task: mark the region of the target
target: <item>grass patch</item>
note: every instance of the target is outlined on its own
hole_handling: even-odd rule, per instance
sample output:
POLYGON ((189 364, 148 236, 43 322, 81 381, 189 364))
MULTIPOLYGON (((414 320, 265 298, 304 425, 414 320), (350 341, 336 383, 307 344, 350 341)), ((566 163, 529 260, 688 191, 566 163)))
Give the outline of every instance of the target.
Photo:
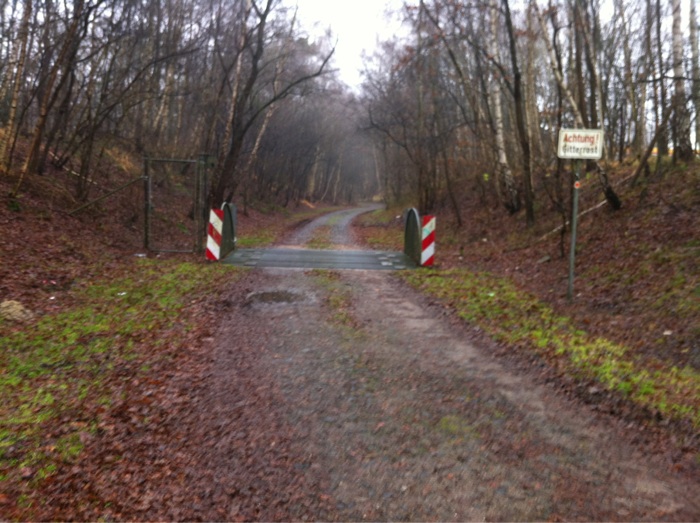
POLYGON ((0 396, 3 400, 0 406, 0 477, 7 481, 16 480, 23 469, 33 469, 36 481, 49 476, 63 463, 77 460, 83 447, 80 434, 93 430, 95 412, 109 405, 114 387, 146 371, 145 361, 160 357, 157 349, 167 343, 172 347, 195 325, 195 319, 182 312, 192 301, 209 293, 224 280, 233 281, 241 272, 225 266, 146 260, 135 260, 126 277, 94 284, 82 283, 74 292, 78 306, 42 317, 29 327, 18 329, 6 323, 0 326, 0 396))
POLYGON ((317 284, 319 284, 326 292, 326 296, 325 300, 328 307, 331 312, 331 320, 335 323, 345 327, 353 328, 358 324, 352 314, 352 292, 348 285, 341 280, 340 274, 336 271, 319 269, 311 271, 317 284))
POLYGON ((400 210, 392 209, 388 210, 378 210, 360 215, 353 223, 362 230, 362 237, 369 247, 378 250, 403 251, 404 241, 404 225, 400 210))
POLYGON ((333 216, 332 216, 328 219, 327 224, 332 227, 333 226, 337 225, 344 217, 341 215, 335 215, 333 216))
POLYGON ((323 207, 291 212, 286 209, 279 209, 272 214, 275 208, 257 209, 268 215, 249 224, 243 216, 239 216, 239 229, 237 233, 237 248, 255 248, 271 246, 278 241, 294 227, 328 213, 339 209, 336 207, 323 207))
POLYGON ((436 426, 437 430, 448 437, 460 440, 466 440, 477 439, 479 436, 479 432, 468 420, 456 415, 449 415, 441 417, 436 426))
POLYGON ((401 217, 401 210, 397 211, 396 209, 378 209, 374 211, 362 214, 356 218, 356 224, 363 227, 384 227, 392 225, 396 221, 402 221, 396 217, 401 217))
POLYGON ((657 361, 640 361, 624 346, 602 338, 592 336, 577 328, 570 319, 555 314, 551 307, 518 288, 509 281, 484 272, 474 272, 464 269, 453 269, 442 271, 409 271, 399 274, 413 286, 444 301, 464 320, 477 325, 496 340, 536 352, 550 360, 556 360, 570 374, 583 379, 594 379, 606 387, 645 407, 655 410, 670 418, 689 420, 696 427, 700 427, 700 373, 689 367, 679 368, 657 361))
POLYGON ((263 247, 271 245, 277 240, 277 236, 273 231, 263 230, 258 232, 254 235, 248 235, 237 238, 236 246, 239 248, 248 248, 263 247))
POLYGON ((317 227, 313 232, 312 238, 305 244, 310 248, 315 249, 329 249, 333 248, 333 244, 331 240, 332 225, 329 219, 329 225, 325 225, 317 227))

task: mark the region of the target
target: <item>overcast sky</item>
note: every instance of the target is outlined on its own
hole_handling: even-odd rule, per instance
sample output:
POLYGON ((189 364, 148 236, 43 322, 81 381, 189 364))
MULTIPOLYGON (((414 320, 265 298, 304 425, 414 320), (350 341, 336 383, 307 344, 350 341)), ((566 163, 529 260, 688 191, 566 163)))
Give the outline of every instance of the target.
MULTIPOLYGON (((394 12, 399 11, 404 0, 283 0, 284 4, 291 7, 298 6, 298 21, 312 35, 322 35, 329 26, 338 42, 335 57, 336 64, 340 71, 340 79, 351 86, 359 86, 363 67, 362 54, 365 50, 370 57, 376 47, 378 37, 381 42, 389 39, 401 30, 401 25, 395 16, 389 19, 384 16, 387 11, 394 12)), ((612 0, 603 0, 602 5, 601 22, 608 23, 613 15, 612 0)), ((687 31, 690 0, 681 0, 684 33, 687 31)))
POLYGON ((399 29, 400 23, 387 21, 384 15, 387 9, 400 9, 403 0, 285 0, 285 4, 298 7, 298 21, 312 35, 322 35, 329 26, 337 43, 335 58, 336 64, 340 71, 340 79, 351 86, 357 86, 361 83, 362 57, 363 50, 370 56, 376 47, 377 39, 387 40, 399 29))

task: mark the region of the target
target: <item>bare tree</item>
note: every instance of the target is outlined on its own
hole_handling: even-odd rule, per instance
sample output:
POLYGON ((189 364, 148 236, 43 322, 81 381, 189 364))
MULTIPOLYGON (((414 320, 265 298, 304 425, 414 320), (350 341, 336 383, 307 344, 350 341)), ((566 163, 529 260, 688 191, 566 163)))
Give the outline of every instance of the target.
POLYGON ((653 21, 656 30, 654 34, 654 49, 650 50, 650 54, 655 55, 656 59, 655 85, 656 91, 655 95, 656 113, 656 124, 659 130, 658 151, 658 156, 667 156, 669 152, 669 142, 667 129, 665 124, 660 126, 661 122, 668 122, 667 114, 671 114, 671 108, 667 102, 668 98, 666 80, 667 72, 668 67, 664 59, 664 54, 662 32, 662 13, 661 0, 655 0, 655 4, 649 13, 649 18, 653 21))
POLYGON ((674 121, 673 127, 674 135, 674 159, 686 162, 692 160, 694 155, 690 137, 690 117, 687 104, 688 100, 685 87, 685 73, 683 63, 683 40, 681 18, 681 0, 672 0, 673 27, 672 31, 673 43, 672 49, 673 53, 674 93, 673 101, 674 121))
POLYGON ((517 133, 523 157, 526 220, 528 226, 533 226, 535 222, 533 187, 532 183, 530 142, 528 135, 526 119, 526 103, 524 97, 521 72, 519 63, 514 29, 508 0, 502 0, 505 19, 505 23, 509 44, 513 79, 512 86, 512 93, 515 105, 517 133))
POLYGON ((37 170, 44 134, 50 113, 58 98, 63 87, 70 77, 70 70, 73 66, 80 41, 85 35, 89 18, 93 10, 97 8, 100 2, 86 5, 85 0, 76 0, 73 5, 73 10, 70 16, 65 32, 62 36, 62 41, 58 55, 50 67, 43 87, 39 105, 39 114, 32 133, 29 149, 12 196, 16 196, 26 175, 37 170))
POLYGON ((29 37, 29 26, 32 14, 32 0, 25 0, 24 5, 24 10, 16 43, 17 57, 14 74, 6 69, 4 71, 5 76, 9 79, 8 84, 12 85, 9 106, 10 104, 8 119, 5 128, 5 132, 2 140, 0 143, 0 172, 5 174, 10 170, 12 148, 8 145, 13 142, 17 133, 16 129, 17 125, 16 120, 19 103, 21 88, 24 82, 24 75, 29 37))
POLYGON ((235 174, 246 137, 257 121, 271 105, 293 93, 295 89, 324 74, 333 53, 333 49, 316 63, 290 74, 282 87, 275 93, 265 93, 262 101, 256 96, 263 70, 268 65, 265 61, 266 53, 270 46, 271 19, 275 0, 265 0, 260 6, 256 1, 248 0, 252 9, 250 16, 255 19, 244 29, 247 33, 242 41, 244 47, 237 52, 247 54, 248 64, 241 76, 236 75, 230 106, 229 118, 226 123, 227 127, 215 175, 212 196, 214 202, 222 202, 227 191, 231 194, 235 193, 241 181, 235 174))
MULTIPOLYGON (((494 120, 497 156, 499 168, 499 175, 503 180, 507 192, 506 206, 512 214, 519 211, 521 206, 519 193, 507 159, 501 90, 498 78, 501 74, 502 69, 496 68, 495 72, 490 83, 491 88, 489 93, 490 103, 494 120)), ((495 62, 500 65, 500 55, 498 43, 499 12, 497 0, 491 0, 490 11, 490 34, 488 38, 488 52, 495 62)))
POLYGON ((689 16, 691 56, 692 64, 692 99, 695 112, 695 142, 693 145, 694 151, 698 151, 698 144, 700 144, 700 52, 698 38, 698 22, 696 4, 696 0, 690 0, 690 12, 689 16))

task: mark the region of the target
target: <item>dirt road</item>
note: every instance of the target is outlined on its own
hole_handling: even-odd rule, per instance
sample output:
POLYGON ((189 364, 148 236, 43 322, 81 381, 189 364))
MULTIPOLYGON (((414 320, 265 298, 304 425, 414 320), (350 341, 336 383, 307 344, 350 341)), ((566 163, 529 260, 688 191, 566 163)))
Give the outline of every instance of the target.
POLYGON ((351 224, 354 218, 364 213, 381 208, 380 204, 369 204, 358 208, 338 211, 330 213, 309 222, 282 241, 283 246, 302 246, 311 240, 315 231, 322 226, 328 226, 331 228, 330 235, 330 240, 334 246, 334 248, 341 249, 355 246, 354 245, 351 228, 351 224))
MULTIPOLYGON (((513 359, 495 356, 494 345, 400 282, 391 272, 260 269, 250 271, 218 305, 219 331, 157 373, 158 379, 132 384, 101 426, 102 434, 85 451, 100 472, 89 476, 79 467, 55 487, 62 492, 81 492, 81 499, 95 500, 80 510, 72 503, 50 515, 53 520, 68 512, 79 519, 130 520, 405 520, 417 521, 512 520, 700 520, 700 483, 677 469, 662 455, 649 455, 625 439, 618 423, 558 394, 553 386, 538 385, 531 369, 518 368, 513 359)), ((348 221, 337 215, 332 222, 346 229, 348 221)), ((331 236, 348 243, 347 229, 331 236)))
MULTIPOLYGON (((241 343, 255 356, 254 365, 275 413, 275 430, 283 432, 289 455, 298 460, 290 466, 307 490, 305 501, 282 500, 278 512, 245 513, 245 517, 258 515, 343 520, 637 520, 696 519, 700 517, 700 485, 672 473, 668 463, 657 462, 611 432, 584 407, 557 397, 552 390, 533 384, 529 377, 490 355, 490 347, 471 344, 467 330, 455 324, 389 273, 360 271, 327 274, 300 270, 265 270, 250 274, 245 294, 232 295, 229 325, 218 341, 217 363, 221 402, 238 401, 223 392, 235 377, 241 343)), ((234 512, 253 509, 234 505, 234 512)))

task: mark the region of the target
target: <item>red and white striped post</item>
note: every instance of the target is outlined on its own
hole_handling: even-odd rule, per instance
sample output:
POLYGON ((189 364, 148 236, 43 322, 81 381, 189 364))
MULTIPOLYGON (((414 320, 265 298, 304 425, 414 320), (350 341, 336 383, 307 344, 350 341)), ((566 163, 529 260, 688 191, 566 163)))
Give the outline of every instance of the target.
POLYGON ((210 220, 208 226, 206 257, 209 260, 216 261, 220 259, 222 237, 223 225, 224 211, 220 209, 212 209, 210 213, 210 220))
POLYGON ((435 238, 436 220, 435 216, 424 216, 422 222, 423 222, 422 233, 422 239, 421 266, 433 266, 435 254, 435 238))

